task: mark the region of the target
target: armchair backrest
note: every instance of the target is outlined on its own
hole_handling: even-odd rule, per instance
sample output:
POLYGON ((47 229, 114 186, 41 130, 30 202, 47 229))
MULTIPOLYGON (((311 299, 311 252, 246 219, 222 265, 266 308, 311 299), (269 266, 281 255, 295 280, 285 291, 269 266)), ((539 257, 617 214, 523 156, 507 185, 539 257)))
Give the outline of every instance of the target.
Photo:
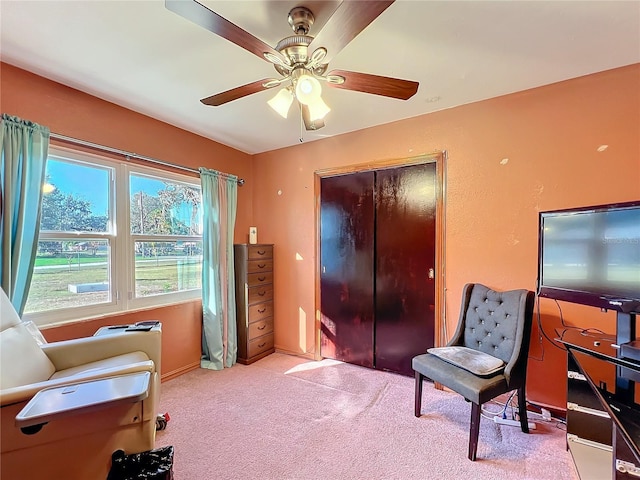
POLYGON ((500 359, 508 363, 511 357, 515 343, 521 341, 518 337, 518 326, 519 320, 525 316, 520 301, 522 295, 527 290, 516 290, 504 292, 495 291, 476 283, 473 288, 466 308, 464 338, 464 346, 484 352, 500 359))
POLYGON ((0 332, 17 325, 22 322, 20 318, 16 311, 3 289, 0 288, 0 332))
POLYGON ((498 292, 480 284, 468 284, 464 286, 463 297, 463 303, 460 315, 460 321, 455 335, 450 344, 460 345, 480 351, 501 359, 505 362, 505 375, 509 381, 511 375, 516 375, 518 381, 524 381, 526 373, 526 367, 533 313, 534 293, 525 289, 498 292))
POLYGON ((0 288, 0 390, 47 380, 56 371, 54 366, 18 315, 4 291, 0 288))

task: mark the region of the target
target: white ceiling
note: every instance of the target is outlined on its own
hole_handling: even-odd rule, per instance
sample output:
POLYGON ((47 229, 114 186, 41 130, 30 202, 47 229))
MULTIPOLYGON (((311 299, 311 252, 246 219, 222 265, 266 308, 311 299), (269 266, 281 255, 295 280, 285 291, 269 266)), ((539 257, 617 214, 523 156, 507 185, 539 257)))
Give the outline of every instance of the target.
MULTIPOLYGON (((164 0, 128 1, 0 1, 1 33, 0 53, 3 61, 251 154, 298 144, 302 139, 307 142, 609 69, 640 62, 640 1, 396 1, 332 60, 329 69, 342 69, 419 81, 419 92, 406 102, 347 90, 324 88, 323 97, 332 109, 324 127, 316 132, 302 131, 298 114, 282 120, 266 103, 278 90, 265 91, 216 107, 204 106, 199 99, 264 78, 278 76, 271 64, 164 8, 164 0)), ((340 2, 299 0, 274 1, 227 1, 201 0, 208 7, 272 46, 293 33, 287 22, 287 12, 296 5, 310 6, 317 19, 309 34, 316 33, 340 2)))

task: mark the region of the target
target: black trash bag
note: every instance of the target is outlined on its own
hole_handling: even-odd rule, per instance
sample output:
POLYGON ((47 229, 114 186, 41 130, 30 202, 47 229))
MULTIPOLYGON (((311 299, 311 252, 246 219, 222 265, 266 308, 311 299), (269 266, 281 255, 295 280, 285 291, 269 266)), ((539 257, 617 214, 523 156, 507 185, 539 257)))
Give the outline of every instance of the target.
POLYGON ((168 446, 140 453, 126 455, 123 450, 117 450, 112 455, 112 465, 107 480, 173 480, 173 457, 174 451, 173 446, 168 446))

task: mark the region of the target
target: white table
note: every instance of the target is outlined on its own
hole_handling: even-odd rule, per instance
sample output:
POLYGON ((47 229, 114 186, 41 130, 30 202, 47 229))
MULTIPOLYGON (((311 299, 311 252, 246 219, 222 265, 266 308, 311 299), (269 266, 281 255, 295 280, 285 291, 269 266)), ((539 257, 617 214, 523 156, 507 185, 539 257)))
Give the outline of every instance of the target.
POLYGON ((92 380, 58 387, 47 388, 38 392, 17 415, 15 421, 16 426, 22 429, 42 425, 51 421, 81 413, 85 413, 116 405, 127 403, 135 403, 148 397, 150 376, 149 371, 92 380))

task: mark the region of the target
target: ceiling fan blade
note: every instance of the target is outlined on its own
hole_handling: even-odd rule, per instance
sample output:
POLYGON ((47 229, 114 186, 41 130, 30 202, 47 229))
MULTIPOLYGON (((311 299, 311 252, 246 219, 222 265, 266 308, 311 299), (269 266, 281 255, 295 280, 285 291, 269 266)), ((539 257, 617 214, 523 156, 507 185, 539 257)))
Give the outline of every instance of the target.
POLYGON ((243 97, 271 88, 276 85, 266 86, 264 85, 274 79, 264 79, 231 89, 209 97, 200 100, 203 104, 211 106, 218 106, 243 97))
POLYGON ((195 0, 190 1, 180 0, 165 0, 165 7, 169 10, 191 21, 220 36, 263 59, 268 61, 263 54, 269 53, 276 57, 281 58, 286 64, 286 61, 281 54, 270 46, 195 0))
POLYGON ((340 70, 333 70, 326 76, 331 76, 338 75, 346 80, 342 83, 335 83, 327 82, 327 85, 331 87, 356 91, 389 97, 405 100, 409 99, 417 92, 419 84, 418 82, 369 74, 340 70))
POLYGON ((387 8, 392 4, 394 0, 388 1, 354 1, 344 0, 329 19, 308 47, 308 51, 312 52, 318 48, 323 47, 327 49, 327 54, 323 60, 324 63, 327 63, 387 8))
POLYGON ((308 106, 304 104, 300 104, 302 115, 303 120, 305 127, 306 131, 314 131, 319 129, 325 126, 324 120, 320 119, 312 121, 310 118, 310 111, 308 106))

